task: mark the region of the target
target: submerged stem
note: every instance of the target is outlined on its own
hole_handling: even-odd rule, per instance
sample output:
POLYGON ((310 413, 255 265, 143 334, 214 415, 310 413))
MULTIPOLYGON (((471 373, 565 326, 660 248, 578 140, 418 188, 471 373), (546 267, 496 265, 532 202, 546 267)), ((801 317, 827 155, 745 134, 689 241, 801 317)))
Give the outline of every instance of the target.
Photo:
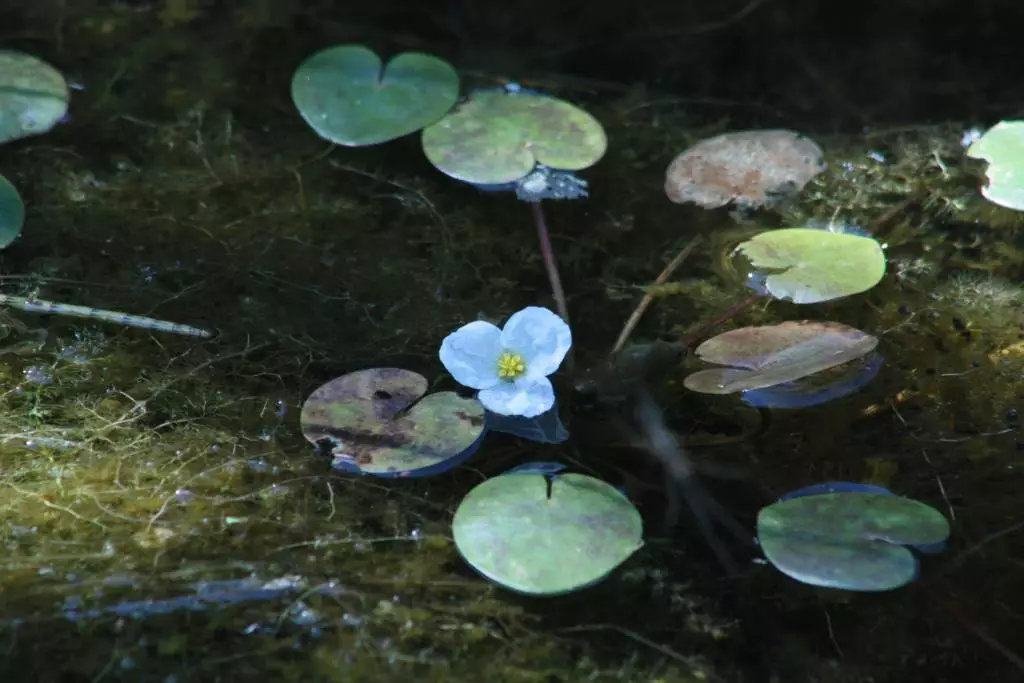
MULTIPOLYGON (((537 228, 538 236, 540 242, 541 252, 558 313, 566 323, 570 324, 568 309, 547 227, 545 218, 540 201, 530 202, 534 221, 537 228)), ((571 353, 566 359, 566 368, 571 370, 573 365, 571 353)))

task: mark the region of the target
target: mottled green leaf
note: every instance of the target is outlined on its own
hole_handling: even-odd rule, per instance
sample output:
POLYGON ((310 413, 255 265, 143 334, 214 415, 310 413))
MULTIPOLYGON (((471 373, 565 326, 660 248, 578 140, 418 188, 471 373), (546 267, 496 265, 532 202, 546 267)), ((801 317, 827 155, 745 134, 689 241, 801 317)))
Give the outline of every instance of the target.
POLYGON ((24 223, 25 213, 25 208, 22 200, 15 187, 2 176, 0 176, 0 249, 7 247, 20 235, 24 223))
POLYGON ((782 572, 801 582, 819 586, 861 591, 884 591, 902 586, 916 578, 918 569, 917 559, 904 545, 929 545, 943 542, 949 536, 949 525, 945 518, 934 509, 917 501, 887 494, 842 492, 807 496, 786 500, 762 509, 758 516, 758 539, 768 560, 782 572))
POLYGON ((0 143, 47 132, 63 118, 67 111, 70 97, 70 91, 62 74, 45 62, 33 56, 13 51, 0 51, 0 143))
POLYGON ((595 478, 579 474, 560 474, 553 476, 523 472, 514 472, 493 478, 475 487, 462 501, 453 519, 453 535, 458 549, 468 563, 487 578, 508 589, 527 594, 552 595, 576 590, 599 581, 633 554, 642 544, 642 521, 638 512, 625 496, 610 485, 595 478))
POLYGON ((465 460, 474 452, 484 432, 484 408, 476 399, 463 398, 452 392, 441 392, 425 396, 428 381, 419 374, 398 368, 375 368, 350 373, 326 383, 313 392, 303 405, 300 421, 304 436, 330 457, 335 468, 378 476, 428 476, 448 470, 465 460))
POLYGON ((555 98, 527 93, 509 93, 499 90, 477 92, 449 114, 423 131, 422 144, 428 160, 447 175, 463 181, 478 184, 502 184, 516 181, 528 175, 538 163, 559 170, 575 171, 590 167, 602 157, 607 147, 607 139, 601 124, 588 113, 572 104, 555 98))

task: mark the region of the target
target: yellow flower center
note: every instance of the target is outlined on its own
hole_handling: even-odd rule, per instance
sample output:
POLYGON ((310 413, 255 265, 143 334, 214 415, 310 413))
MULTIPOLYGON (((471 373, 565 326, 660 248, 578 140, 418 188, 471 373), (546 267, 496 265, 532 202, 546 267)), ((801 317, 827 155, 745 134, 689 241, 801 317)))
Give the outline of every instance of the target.
POLYGON ((499 379, 509 381, 514 380, 525 374, 527 367, 525 360, 521 355, 510 351, 504 351, 499 357, 497 362, 499 379))

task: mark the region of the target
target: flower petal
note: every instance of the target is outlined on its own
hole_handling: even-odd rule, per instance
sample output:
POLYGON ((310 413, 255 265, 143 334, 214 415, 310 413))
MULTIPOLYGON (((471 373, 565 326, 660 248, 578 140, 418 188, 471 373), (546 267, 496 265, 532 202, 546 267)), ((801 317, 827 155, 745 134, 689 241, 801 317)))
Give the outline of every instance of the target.
POLYGON ((527 364, 526 378, 538 379, 551 374, 557 370, 572 344, 570 327, 556 314, 548 309, 540 307, 527 307, 512 315, 506 323, 501 333, 501 342, 502 346, 521 355, 527 364))
POLYGON ((522 378, 514 382, 503 382, 479 392, 478 399, 488 411, 504 415, 513 415, 532 418, 550 410, 554 404, 555 397, 552 384, 545 376, 537 379, 522 378))
POLYGON ((498 358, 503 351, 500 341, 501 331, 494 325, 484 321, 474 321, 463 326, 446 336, 440 348, 439 355, 441 362, 456 381, 465 386, 475 389, 485 389, 495 385, 500 381, 498 374, 498 358))

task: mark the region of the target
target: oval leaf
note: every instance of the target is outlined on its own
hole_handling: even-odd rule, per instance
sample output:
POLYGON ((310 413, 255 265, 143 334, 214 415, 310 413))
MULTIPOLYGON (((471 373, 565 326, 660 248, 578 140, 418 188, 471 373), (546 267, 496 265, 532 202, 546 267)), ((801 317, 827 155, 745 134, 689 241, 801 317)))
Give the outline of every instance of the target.
POLYGON ((927 545, 941 543, 949 536, 949 524, 941 514, 920 502, 884 493, 849 493, 840 492, 797 497, 763 508, 758 515, 758 538, 768 560, 783 573, 806 584, 857 591, 885 591, 905 585, 917 577, 918 565, 915 556, 904 545, 927 545))
POLYGON ((788 321, 775 325, 746 327, 728 331, 702 343, 694 353, 703 360, 735 367, 704 370, 688 376, 684 381, 685 387, 701 393, 724 394, 750 391, 794 381, 837 366, 868 354, 877 346, 877 338, 854 328, 834 322, 788 321))
POLYGON ((602 157, 607 147, 607 139, 601 124, 588 113, 569 103, 555 98, 528 93, 509 93, 502 90, 486 90, 475 93, 455 110, 423 131, 422 144, 428 160, 442 172, 456 179, 475 184, 494 185, 513 182, 526 176, 539 164, 555 169, 574 171, 590 167, 602 157))
POLYGON ((1016 210, 1024 210, 1024 121, 1002 121, 991 128, 968 148, 967 155, 973 158, 986 160, 989 164, 986 172, 988 184, 980 189, 984 197, 995 204, 1016 210))
POLYGON ((63 118, 67 112, 70 96, 70 91, 62 74, 49 64, 33 56, 13 51, 0 51, 0 143, 47 132, 63 118))
POLYGON ((734 203, 742 208, 756 208, 770 203, 781 196, 799 191, 816 175, 824 169, 822 150, 816 143, 796 132, 787 130, 756 130, 727 133, 701 141, 678 155, 671 163, 666 171, 665 192, 670 200, 677 203, 695 203, 705 208, 715 208, 734 203))
POLYGON ((0 175, 0 249, 7 247, 18 237, 24 224, 25 212, 24 204, 15 187, 0 175))
POLYGON ((742 399, 745 403, 754 407, 794 409, 812 407, 848 396, 863 387, 875 377, 884 363, 884 358, 876 353, 872 353, 864 357, 794 381, 743 392, 742 399))
POLYGON ((879 282, 885 273, 886 261, 881 245, 873 238, 854 234, 809 228, 788 228, 764 232, 737 246, 735 251, 747 258, 756 270, 747 279, 751 287, 779 299, 787 299, 798 304, 815 303, 837 299, 869 290, 879 282))
POLYGON ((459 76, 447 62, 430 55, 411 52, 396 55, 384 69, 378 56, 368 48, 358 45, 341 45, 317 52, 302 63, 293 76, 291 89, 293 101, 303 118, 320 136, 337 144, 349 146, 363 146, 381 143, 415 132, 442 117, 458 100, 459 76))
POLYGON ((405 476, 428 476, 449 470, 467 459, 476 449, 484 433, 484 408, 477 400, 458 397, 454 392, 441 392, 425 396, 428 381, 417 373, 397 368, 375 368, 351 373, 326 383, 313 392, 303 405, 300 420, 304 436, 332 458, 332 466, 343 470, 386 477, 405 476))
POLYGON ((642 521, 636 509, 623 494, 607 483, 582 474, 553 475, 519 473, 515 476, 497 476, 475 487, 462 501, 453 520, 454 540, 461 554, 470 565, 488 579, 510 590, 533 595, 555 595, 579 589, 599 581, 633 554, 642 544, 642 521))

